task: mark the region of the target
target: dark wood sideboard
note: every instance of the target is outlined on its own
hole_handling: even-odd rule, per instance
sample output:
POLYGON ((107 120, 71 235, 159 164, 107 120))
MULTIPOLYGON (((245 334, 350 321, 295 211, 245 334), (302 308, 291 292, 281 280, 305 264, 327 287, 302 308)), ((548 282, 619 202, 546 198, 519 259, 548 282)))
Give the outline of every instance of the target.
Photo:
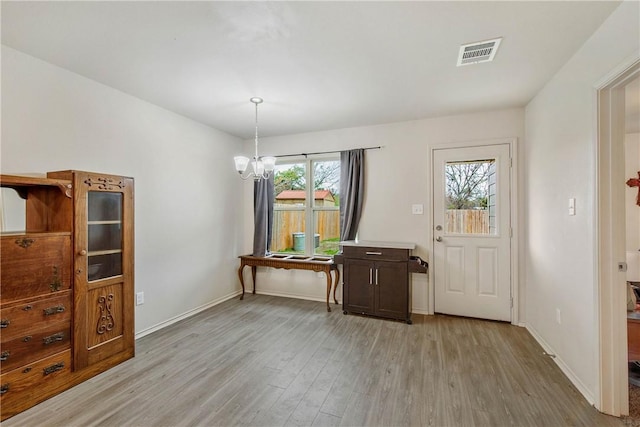
POLYGON ((405 321, 411 325, 411 273, 427 273, 427 264, 418 258, 411 257, 411 253, 415 245, 410 243, 382 242, 364 241, 341 241, 342 253, 333 257, 336 264, 343 264, 343 314, 355 313, 405 321))

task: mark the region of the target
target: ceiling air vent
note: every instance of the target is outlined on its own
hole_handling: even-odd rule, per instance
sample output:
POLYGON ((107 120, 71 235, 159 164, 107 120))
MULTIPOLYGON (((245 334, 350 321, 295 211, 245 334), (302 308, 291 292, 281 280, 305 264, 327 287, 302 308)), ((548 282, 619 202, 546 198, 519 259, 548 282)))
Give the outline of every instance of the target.
POLYGON ((459 66, 467 65, 484 62, 489 62, 493 60, 502 39, 503 38, 498 38, 489 40, 467 44, 460 47, 457 64, 459 66))

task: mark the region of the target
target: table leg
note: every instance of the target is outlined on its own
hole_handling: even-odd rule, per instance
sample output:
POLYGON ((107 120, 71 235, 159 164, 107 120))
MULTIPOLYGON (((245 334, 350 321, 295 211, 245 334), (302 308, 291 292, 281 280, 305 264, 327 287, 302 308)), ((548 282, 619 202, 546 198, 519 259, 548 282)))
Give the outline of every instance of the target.
POLYGON ((338 268, 336 268, 335 271, 335 275, 334 288, 333 292, 334 300, 335 304, 338 304, 338 301, 336 297, 337 286, 338 286, 340 276, 340 272, 338 268))
POLYGON ((327 309, 328 312, 331 312, 331 308, 329 303, 331 288, 332 283, 331 278, 331 274, 330 269, 326 269, 325 272, 327 279, 327 295, 326 299, 327 309))
POLYGON ((256 274, 257 266, 251 266, 252 277, 253 281, 253 292, 251 293, 255 294, 256 292, 256 274))
POLYGON ((242 294, 240 298, 240 300, 243 300, 245 291, 245 287, 243 277, 243 269, 245 265, 242 262, 238 270, 238 274, 240 282, 242 286, 242 294))

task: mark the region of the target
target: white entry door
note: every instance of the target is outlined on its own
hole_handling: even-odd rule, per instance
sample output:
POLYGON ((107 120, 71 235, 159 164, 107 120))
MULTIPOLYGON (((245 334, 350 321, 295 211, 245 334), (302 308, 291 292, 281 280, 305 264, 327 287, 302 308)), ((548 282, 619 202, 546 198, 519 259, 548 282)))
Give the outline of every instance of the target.
POLYGON ((511 272, 510 177, 511 161, 509 143, 461 148, 439 149, 433 151, 433 197, 435 312, 456 315, 505 321, 511 321, 511 272))

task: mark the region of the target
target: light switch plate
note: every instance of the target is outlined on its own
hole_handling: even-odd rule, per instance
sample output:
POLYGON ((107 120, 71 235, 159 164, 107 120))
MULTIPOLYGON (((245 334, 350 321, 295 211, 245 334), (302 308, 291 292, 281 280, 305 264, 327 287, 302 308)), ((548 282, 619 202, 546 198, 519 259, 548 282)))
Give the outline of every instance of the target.
POLYGON ((413 204, 412 207, 412 214, 416 215, 420 215, 423 214, 423 205, 421 204, 413 204))
POLYGON ((568 206, 569 210, 569 214, 570 216, 574 216, 576 214, 575 209, 575 198, 569 198, 569 202, 568 206))

